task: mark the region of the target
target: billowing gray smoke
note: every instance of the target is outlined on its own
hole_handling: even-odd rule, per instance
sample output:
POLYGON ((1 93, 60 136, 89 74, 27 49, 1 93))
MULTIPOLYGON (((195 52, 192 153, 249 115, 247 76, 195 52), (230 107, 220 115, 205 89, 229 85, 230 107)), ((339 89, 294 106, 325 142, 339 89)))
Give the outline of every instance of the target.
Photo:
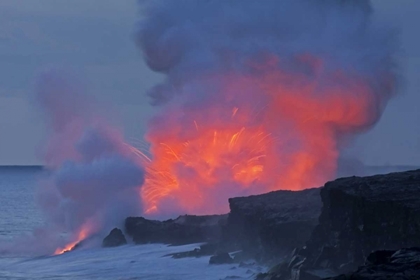
POLYGON ((72 242, 81 231, 86 231, 86 237, 123 223, 125 217, 141 213, 141 205, 139 187, 144 183, 144 171, 136 162, 132 154, 127 148, 120 132, 111 126, 99 111, 93 100, 84 94, 82 87, 62 74, 51 70, 40 77, 37 87, 37 98, 46 115, 50 130, 49 142, 46 148, 46 163, 50 173, 50 178, 41 187, 39 201, 48 218, 49 226, 54 228, 54 232, 66 232, 70 234, 65 242, 72 242))
MULTIPOLYGON (((296 61, 296 55, 309 54, 323 58, 327 65, 326 74, 338 69, 355 72, 375 78, 377 89, 383 89, 385 77, 377 79, 379 75, 394 75, 395 65, 394 54, 398 47, 398 40, 390 29, 371 21, 372 8, 369 0, 265 0, 261 1, 215 0, 187 1, 141 0, 140 3, 146 19, 140 22, 137 41, 151 70, 167 74, 167 81, 153 89, 150 94, 155 104, 160 104, 169 100, 176 94, 186 94, 181 87, 206 73, 226 73, 232 71, 246 72, 256 70, 248 63, 254 59, 263 59, 265 54, 273 54, 282 59, 277 67, 300 72, 308 71, 307 75, 313 75, 308 66, 296 61)), ((388 88, 380 93, 386 98, 394 92, 388 88)), ((322 82, 332 82, 325 76, 322 82)))
POLYGON ((276 189, 300 189, 319 186, 335 176, 341 148, 353 137, 371 128, 379 119, 389 100, 396 92, 397 79, 395 57, 399 45, 394 31, 383 24, 374 21, 372 8, 368 0, 242 0, 204 0, 198 1, 144 0, 139 2, 145 15, 139 24, 136 40, 150 69, 165 75, 166 79, 149 92, 152 104, 158 105, 164 109, 151 121, 147 136, 155 162, 154 169, 164 169, 170 180, 144 187, 145 193, 161 193, 148 200, 150 209, 165 209, 164 200, 176 206, 167 211, 206 213, 227 211, 226 201, 229 196, 253 194, 276 189), (188 201, 187 197, 202 198, 188 201))
MULTIPOLYGON (((99 237, 115 226, 121 226, 127 216, 140 214, 142 210, 140 195, 140 188, 144 181, 144 171, 128 149, 119 131, 110 125, 93 99, 84 93, 83 88, 71 74, 63 71, 51 70, 43 73, 37 81, 36 100, 46 120, 48 132, 48 141, 44 145, 42 154, 47 174, 39 186, 37 199, 45 216, 45 226, 34 231, 34 236, 20 238, 9 250, 13 253, 25 253, 48 254, 59 253, 74 246, 77 242, 99 234, 99 237)), ((90 240, 94 243, 102 239, 90 240)), ((85 245, 90 242, 85 240, 85 245)))

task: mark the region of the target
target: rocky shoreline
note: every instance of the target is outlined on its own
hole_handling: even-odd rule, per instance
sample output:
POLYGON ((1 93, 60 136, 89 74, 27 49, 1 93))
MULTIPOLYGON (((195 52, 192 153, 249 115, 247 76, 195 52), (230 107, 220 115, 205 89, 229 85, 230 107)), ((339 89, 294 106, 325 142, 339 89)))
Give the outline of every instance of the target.
POLYGON ((222 243, 234 245, 236 249, 242 250, 244 254, 262 262, 277 261, 281 259, 292 252, 294 248, 304 245, 310 236, 318 221, 322 206, 319 193, 321 189, 308 189, 299 192, 281 190, 255 196, 233 198, 229 199, 230 211, 221 241, 222 243))
POLYGON ((411 274, 420 275, 416 267, 420 265, 419 250, 411 247, 420 247, 420 170, 365 177, 347 177, 326 183, 324 187, 295 192, 287 191, 276 191, 266 194, 229 199, 230 211, 229 215, 199 216, 187 215, 163 222, 148 220, 141 217, 130 217, 126 219, 124 232, 137 244, 150 243, 162 243, 174 245, 202 242, 206 244, 192 251, 173 254, 173 258, 194 257, 213 255, 212 263, 221 263, 240 262, 247 259, 253 259, 260 263, 277 264, 267 273, 259 275, 257 279, 311 280, 316 279, 378 279, 371 276, 364 278, 372 270, 379 271, 385 266, 394 267, 399 266, 400 279, 416 279, 401 274, 405 267, 410 268, 411 274), (389 257, 381 260, 380 264, 372 258, 385 255, 389 257), (241 251, 234 255, 226 255, 234 251, 241 251), (387 254, 379 252, 392 252, 387 254))
MULTIPOLYGON (((366 262, 372 252, 380 250, 390 250, 395 251, 403 248, 420 246, 420 170, 409 171, 365 177, 351 177, 338 179, 327 183, 320 191, 323 206, 318 223, 305 245, 297 249, 291 258, 281 264, 274 270, 259 279, 309 280, 333 277, 341 274, 350 275, 366 262)), ((336 278, 339 279, 366 279, 354 277, 350 278, 336 278)), ((415 279, 413 278, 397 278, 401 279, 415 279)))
POLYGON ((223 225, 226 224, 227 215, 212 215, 206 216, 184 215, 174 219, 170 219, 165 221, 149 220, 142 217, 128 217, 125 221, 125 231, 128 236, 130 236, 135 244, 156 243, 162 243, 172 245, 179 245, 203 242, 207 242, 209 243, 218 241, 220 239, 223 225))

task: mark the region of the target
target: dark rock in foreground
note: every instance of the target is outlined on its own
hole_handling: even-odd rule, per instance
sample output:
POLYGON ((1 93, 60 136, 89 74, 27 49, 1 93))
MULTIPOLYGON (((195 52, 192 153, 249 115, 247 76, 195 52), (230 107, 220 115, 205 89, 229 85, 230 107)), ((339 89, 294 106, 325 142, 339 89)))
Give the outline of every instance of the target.
POLYGON ((188 244, 202 242, 212 242, 220 239, 221 233, 221 229, 227 218, 227 215, 218 215, 202 216, 184 215, 186 216, 181 216, 176 219, 172 219, 165 221, 149 220, 142 217, 130 217, 126 219, 125 224, 126 233, 131 236, 135 244, 156 243, 162 243, 176 245, 188 244))
MULTIPOLYGON (((420 247, 420 170, 411 171, 364 177, 352 177, 339 179, 327 183, 321 190, 321 195, 323 206, 319 221, 306 245, 301 247, 295 251, 292 257, 272 269, 269 273, 261 274, 259 279, 307 280, 322 279, 354 271, 367 260, 372 265, 383 265, 395 251, 403 247, 420 247), (378 252, 369 254, 374 251, 378 252)), ((355 278, 351 275, 341 279, 366 279, 364 278, 355 278)), ((390 266, 395 266, 394 262, 390 266)), ((410 279, 420 279, 416 277, 410 279)))
POLYGON ((229 201, 231 211, 228 218, 228 222, 223 236, 224 242, 229 245, 235 245, 235 248, 244 250, 245 254, 260 260, 266 260, 272 258, 279 258, 290 252, 296 247, 303 246, 310 236, 314 228, 317 224, 321 208, 321 201, 319 193, 320 189, 310 189, 301 191, 276 191, 265 194, 246 197, 231 198, 229 201))
POLYGON ((338 275, 338 272, 328 269, 302 269, 302 265, 304 265, 306 258, 301 255, 302 250, 295 250, 291 258, 288 258, 277 265, 271 268, 268 272, 264 273, 260 273, 256 278, 258 280, 319 280, 338 275))
POLYGON ((403 247, 413 247, 420 246, 420 170, 365 177, 352 177, 339 179, 327 183, 321 191, 323 207, 319 222, 307 244, 305 267, 328 268, 342 272, 351 271, 360 266, 371 252, 377 250, 396 250, 403 247))
POLYGON ((240 262, 251 258, 263 261, 281 258, 287 253, 291 252, 295 247, 302 246, 308 238, 317 223, 321 207, 321 201, 318 188, 300 191, 276 191, 265 194, 246 197, 242 197, 229 199, 231 212, 227 215, 195 216, 189 215, 181 216, 176 219, 164 221, 149 220, 142 217, 128 217, 125 222, 125 232, 133 238, 134 243, 138 244, 153 243, 160 243, 178 245, 202 242, 209 243, 191 251, 172 254, 172 258, 197 257, 214 254, 218 251, 242 251, 234 256, 235 262, 240 262))
MULTIPOLYGON (((352 177, 339 179, 327 183, 322 189, 312 189, 295 192, 287 191, 278 191, 256 196, 233 198, 229 200, 231 212, 228 216, 182 216, 176 219, 162 222, 147 220, 143 218, 126 218, 126 232, 133 237, 134 243, 147 243, 151 242, 173 244, 183 244, 199 242, 209 242, 213 244, 211 250, 220 250, 226 251, 243 250, 235 257, 235 261, 240 261, 249 257, 261 261, 279 260, 296 248, 287 260, 268 273, 260 275, 261 279, 308 280, 321 279, 347 273, 355 270, 367 259, 373 264, 386 262, 390 256, 391 252, 399 249, 420 246, 420 170, 365 177, 352 177), (378 250, 383 250, 374 254, 369 253, 378 250)), ((202 256, 201 248, 193 251, 180 253, 176 257, 202 256)))
POLYGON ((420 248, 414 248, 402 249, 397 251, 385 250, 374 252, 368 256, 366 264, 360 267, 357 271, 346 275, 342 275, 327 279, 334 280, 383 280, 387 279, 404 280, 409 280, 420 279, 420 248))
POLYGON ((175 259, 185 258, 192 257, 196 257, 209 256, 214 254, 217 252, 219 245, 218 243, 205 243, 207 244, 199 245, 201 246, 190 251, 179 252, 166 255, 164 256, 170 256, 175 259))
POLYGON ((229 264, 233 262, 233 260, 230 255, 226 252, 220 252, 210 258, 209 263, 210 264, 229 264))
POLYGON ((117 228, 114 228, 104 239, 102 243, 102 247, 115 247, 127 244, 126 238, 121 230, 117 228))
POLYGON ((342 178, 325 184, 321 191, 323 206, 319 221, 306 245, 297 250, 292 258, 280 265, 270 274, 262 275, 263 279, 283 279, 306 280, 321 279, 351 272, 364 263, 367 258, 372 262, 380 262, 388 258, 390 249, 394 251, 404 247, 420 247, 420 170, 411 171, 364 177, 356 177, 342 178), (382 250, 374 254, 369 253, 378 250, 382 250))

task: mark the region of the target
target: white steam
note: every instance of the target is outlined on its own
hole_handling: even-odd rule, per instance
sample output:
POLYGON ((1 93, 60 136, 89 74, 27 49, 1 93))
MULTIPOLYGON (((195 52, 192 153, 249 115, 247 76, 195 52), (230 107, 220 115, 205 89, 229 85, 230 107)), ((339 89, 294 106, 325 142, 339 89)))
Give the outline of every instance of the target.
MULTIPOLYGON (((179 148, 182 154, 167 168, 179 184, 171 193, 162 186, 166 196, 159 207, 165 211, 207 213, 227 211, 227 206, 221 206, 229 197, 246 195, 278 189, 300 189, 319 186, 335 176, 340 150, 354 137, 372 127, 380 118, 387 103, 396 92, 398 81, 395 54, 398 49, 398 41, 393 30, 373 20, 370 0, 207 0, 198 1, 182 0, 141 0, 140 4, 144 15, 139 23, 136 40, 150 69, 165 75, 166 79, 149 91, 152 104, 160 106, 164 109, 151 120, 146 138, 151 142, 152 158, 158 160, 171 150, 163 150, 160 143, 172 143, 176 148, 187 142, 189 148, 179 148), (273 139, 260 154, 252 154, 252 149, 243 149, 233 155, 229 151, 220 153, 218 164, 201 171, 200 166, 208 166, 216 160, 199 159, 204 131, 243 131, 247 132, 260 129, 273 139), (260 177, 238 184, 234 174, 250 174, 248 171, 232 173, 237 163, 229 160, 236 155, 241 163, 252 160, 263 170, 260 177), (180 206, 175 206, 192 192, 202 199, 202 203, 193 200, 180 206), (183 162, 183 158, 193 158, 196 165, 192 166, 191 162, 183 162), (206 186, 207 178, 217 182, 206 186), (192 180, 193 176, 185 174, 195 174, 198 179, 192 180)), ((153 192, 158 192, 159 187, 152 186, 153 192)), ((253 140, 251 132, 247 137, 253 140)))
POLYGON ((385 81, 394 76, 395 66, 394 54, 398 48, 398 42, 393 30, 371 21, 372 8, 369 0, 280 0, 246 1, 228 0, 179 1, 151 0, 140 0, 146 18, 140 22, 137 41, 150 68, 154 71, 167 74, 167 81, 155 87, 150 93, 153 104, 162 104, 177 96, 189 100, 192 96, 195 102, 207 102, 193 96, 202 95, 218 95, 214 90, 195 87, 193 93, 186 88, 188 83, 201 82, 203 75, 211 73, 247 73, 258 70, 252 62, 264 60, 265 56, 275 54, 280 60, 274 67, 306 74, 308 78, 315 79, 320 85, 333 83, 330 74, 337 70, 369 77, 378 94, 386 101, 394 91, 385 81), (322 59, 325 64, 323 71, 315 72, 305 63, 299 60, 299 56, 309 54, 322 59))
POLYGON ((99 114, 100 110, 95 102, 83 92, 83 88, 71 74, 62 71, 52 70, 43 73, 38 79, 36 91, 36 99, 48 125, 49 136, 43 151, 47 172, 47 178, 41 182, 38 188, 37 200, 45 216, 46 220, 44 227, 35 230, 33 236, 20 238, 7 250, 16 253, 52 254, 58 248, 64 248, 66 244, 74 242, 82 229, 88 229, 88 237, 96 234, 102 237, 113 227, 121 226, 127 216, 140 214, 142 210, 140 195, 140 188, 144 181, 144 170, 136 161, 132 154, 126 147, 121 132, 109 125, 105 117, 99 114))

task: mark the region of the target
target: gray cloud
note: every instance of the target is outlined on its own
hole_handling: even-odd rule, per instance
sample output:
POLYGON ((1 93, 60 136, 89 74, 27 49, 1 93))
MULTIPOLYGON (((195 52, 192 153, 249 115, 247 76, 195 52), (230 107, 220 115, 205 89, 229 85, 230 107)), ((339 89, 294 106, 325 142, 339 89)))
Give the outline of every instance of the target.
MULTIPOLYGON (((0 164, 22 164, 39 162, 36 157, 37 145, 44 136, 42 121, 34 117, 28 98, 22 97, 22 93, 27 93, 33 90, 32 81, 39 69, 52 64, 64 65, 76 68, 85 73, 86 79, 89 83, 89 90, 116 105, 116 111, 120 111, 120 117, 130 136, 140 137, 144 129, 145 118, 152 112, 142 94, 160 79, 146 68, 130 36, 134 25, 139 15, 136 0, 119 1, 107 0, 76 0, 72 1, 60 0, 15 0, 0 2, 0 87, 0 164), (19 96, 20 100, 5 98, 19 96)), ((404 78, 404 88, 400 97, 392 101, 385 111, 381 121, 372 132, 363 137, 356 146, 355 153, 368 162, 377 164, 397 162, 413 164, 420 163, 420 131, 418 123, 420 116, 416 105, 420 102, 418 94, 420 87, 420 41, 418 34, 420 2, 416 0, 373 0, 375 14, 400 27, 402 43, 401 66, 404 78)))

